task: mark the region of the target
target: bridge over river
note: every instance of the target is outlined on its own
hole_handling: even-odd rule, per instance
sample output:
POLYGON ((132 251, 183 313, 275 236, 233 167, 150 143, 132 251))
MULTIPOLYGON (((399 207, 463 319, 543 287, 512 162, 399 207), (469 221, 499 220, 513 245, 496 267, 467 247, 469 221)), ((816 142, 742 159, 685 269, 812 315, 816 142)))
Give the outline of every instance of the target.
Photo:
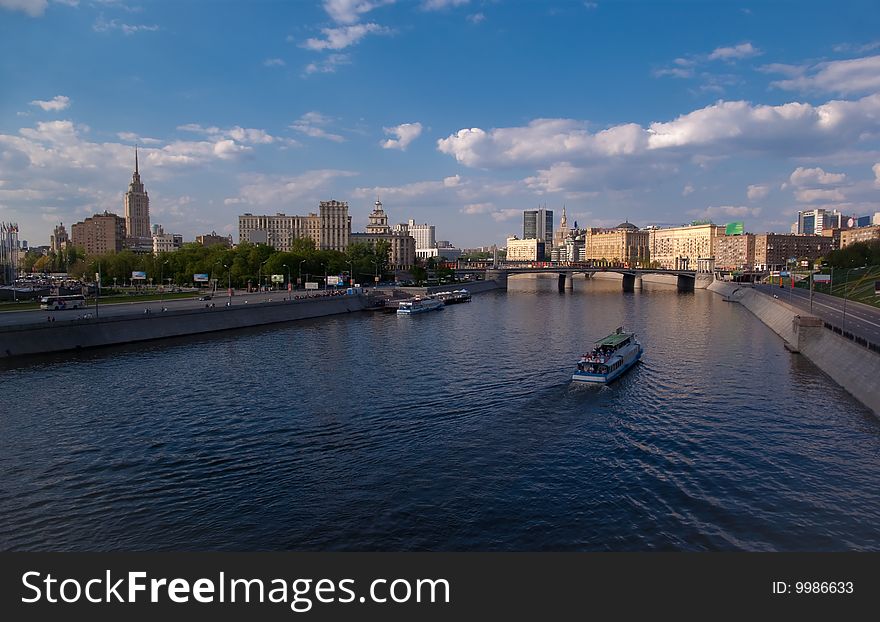
POLYGON ((642 287, 642 277, 646 275, 668 275, 676 278, 676 285, 680 291, 694 291, 698 275, 704 276, 711 280, 711 273, 705 273, 693 270, 673 270, 649 268, 605 267, 566 265, 526 266, 513 264, 503 265, 497 267, 475 268, 458 268, 454 270, 456 275, 477 274, 485 274, 485 279, 493 279, 505 285, 509 275, 524 274, 558 274, 559 290, 572 289, 574 276, 578 274, 583 274, 588 278, 597 273, 616 273, 622 275, 622 285, 623 291, 633 291, 642 287))

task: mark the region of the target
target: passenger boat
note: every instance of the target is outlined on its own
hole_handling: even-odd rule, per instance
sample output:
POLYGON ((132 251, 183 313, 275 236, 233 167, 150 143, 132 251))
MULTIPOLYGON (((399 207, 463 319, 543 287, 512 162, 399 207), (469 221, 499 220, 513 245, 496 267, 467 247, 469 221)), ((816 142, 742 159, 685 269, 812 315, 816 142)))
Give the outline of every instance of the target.
POLYGON ((412 300, 402 301, 398 304, 397 315, 409 315, 426 312, 442 308, 445 304, 440 300, 425 298, 416 298, 412 300))
POLYGON ((572 377, 572 381, 607 384, 613 381, 638 362, 643 352, 642 346, 636 339, 634 333, 626 333, 621 326, 615 332, 596 342, 592 350, 584 355, 577 363, 577 368, 572 377))
POLYGON ((446 305, 463 303, 471 301, 471 294, 465 289, 444 292, 441 292, 430 297, 443 301, 446 305))

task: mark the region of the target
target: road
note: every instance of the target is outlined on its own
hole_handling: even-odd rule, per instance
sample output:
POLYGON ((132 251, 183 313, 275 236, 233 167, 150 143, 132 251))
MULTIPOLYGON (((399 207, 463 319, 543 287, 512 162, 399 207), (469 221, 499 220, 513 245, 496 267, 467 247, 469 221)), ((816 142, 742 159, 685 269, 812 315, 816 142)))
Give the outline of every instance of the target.
POLYGON ((846 305, 845 324, 843 310, 844 302, 842 298, 821 293, 813 292, 812 313, 810 309, 810 292, 804 289, 787 287, 781 288, 777 285, 755 285, 756 291, 768 295, 777 295, 780 301, 790 304, 799 310, 823 319, 823 320, 876 344, 880 344, 880 309, 865 304, 847 300, 846 305))
MULTIPOLYGON (((235 295, 230 298, 223 293, 216 295, 209 301, 200 300, 196 297, 161 301, 140 301, 106 304, 99 303, 98 318, 104 318, 137 315, 144 315, 146 309, 153 313, 162 313, 162 309, 175 310, 198 309, 213 303, 216 307, 224 307, 229 300, 233 306, 273 301, 278 302, 287 297, 287 292, 277 291, 258 293, 246 293, 242 291, 236 291, 235 295)), ((57 323, 80 319, 88 313, 94 319, 96 311, 93 302, 88 308, 75 310, 51 311, 44 310, 12 311, 0 313, 0 326, 12 326, 39 323, 47 323, 51 317, 57 323)), ((323 291, 310 291, 309 296, 323 296, 323 291)), ((293 292, 294 296, 305 297, 306 291, 293 292)))

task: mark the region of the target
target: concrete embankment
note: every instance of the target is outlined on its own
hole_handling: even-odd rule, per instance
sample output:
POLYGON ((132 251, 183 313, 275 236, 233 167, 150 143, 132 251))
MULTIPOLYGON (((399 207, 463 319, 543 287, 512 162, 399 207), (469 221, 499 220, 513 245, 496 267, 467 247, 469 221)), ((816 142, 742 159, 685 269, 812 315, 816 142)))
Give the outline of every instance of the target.
POLYGON ((782 338, 789 350, 803 354, 836 382, 873 411, 876 415, 880 416, 880 356, 861 346, 826 329, 819 318, 803 315, 797 310, 785 303, 755 291, 750 287, 734 283, 715 281, 708 289, 744 306, 782 338))
POLYGON ((304 300, 284 301, 172 311, 142 315, 78 320, 63 322, 3 327, 0 331, 0 358, 64 351, 191 335, 320 317, 363 310, 366 306, 366 296, 331 296, 304 300))
POLYGON ((436 293, 464 289, 473 294, 499 289, 506 289, 506 283, 502 284, 495 280, 481 280, 468 282, 426 287, 401 287, 396 289, 415 295, 430 295, 436 293))

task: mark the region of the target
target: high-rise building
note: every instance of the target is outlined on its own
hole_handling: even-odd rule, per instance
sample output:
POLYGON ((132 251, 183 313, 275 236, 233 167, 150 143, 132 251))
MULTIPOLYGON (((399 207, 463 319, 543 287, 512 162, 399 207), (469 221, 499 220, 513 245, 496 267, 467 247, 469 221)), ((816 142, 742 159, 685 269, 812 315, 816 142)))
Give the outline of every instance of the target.
POLYGON ((139 176, 137 149, 135 147, 135 168, 129 188, 124 196, 125 224, 127 237, 132 239, 131 246, 143 245, 151 239, 149 207, 149 197, 139 176))
POLYGON ((73 225, 71 229, 71 240, 73 245, 82 249, 88 254, 103 254, 122 251, 126 238, 126 224, 125 219, 105 210, 104 214, 97 214, 73 225))
POLYGON ((18 234, 19 228, 17 223, 12 223, 0 222, 0 283, 6 284, 13 283, 18 274, 19 256, 19 247, 18 234))
POLYGON ((410 268, 414 265, 416 256, 416 241, 411 235, 397 230, 393 231, 388 224, 388 218, 383 208, 383 204, 377 199, 373 210, 369 216, 365 233, 351 233, 350 243, 357 243, 374 244, 379 241, 389 242, 389 258, 390 268, 394 270, 405 270, 410 268))
POLYGON ((720 270, 753 270, 755 262, 755 235, 746 233, 738 235, 721 235, 716 238, 715 256, 715 267, 720 270))
POLYGON ((54 228, 53 233, 50 237, 50 245, 52 252, 57 254, 65 249, 69 241, 69 236, 62 222, 60 223, 54 228))
POLYGON ((755 235, 755 269, 760 270, 780 270, 788 266, 791 260, 816 260, 831 251, 833 243, 832 237, 820 235, 800 235, 769 233, 755 235))
POLYGON ((556 229, 553 239, 553 247, 556 248, 564 245, 566 240, 569 236, 569 232, 567 220, 566 209, 564 205, 558 229, 556 229))
POLYGON ((545 208, 540 208, 536 210, 528 210, 524 211, 523 230, 523 239, 537 239, 541 240, 545 243, 545 247, 550 247, 553 243, 553 211, 545 208))
POLYGON ((302 238, 312 239, 317 249, 343 251, 347 249, 351 232, 351 218, 348 214, 348 203, 333 201, 322 201, 319 206, 319 214, 311 213, 307 216, 287 215, 281 212, 273 216, 247 213, 239 216, 239 241, 257 244, 266 244, 280 251, 290 251, 294 240, 302 238))
POLYGON ((798 214, 796 233, 803 235, 810 235, 812 234, 821 235, 825 229, 841 229, 845 227, 848 219, 837 210, 828 211, 822 208, 817 208, 811 210, 799 211, 798 214))
POLYGON ((416 224, 414 220, 410 219, 407 224, 399 224, 395 226, 395 231, 411 235, 415 240, 417 249, 437 248, 436 239, 435 225, 423 224, 416 224))

